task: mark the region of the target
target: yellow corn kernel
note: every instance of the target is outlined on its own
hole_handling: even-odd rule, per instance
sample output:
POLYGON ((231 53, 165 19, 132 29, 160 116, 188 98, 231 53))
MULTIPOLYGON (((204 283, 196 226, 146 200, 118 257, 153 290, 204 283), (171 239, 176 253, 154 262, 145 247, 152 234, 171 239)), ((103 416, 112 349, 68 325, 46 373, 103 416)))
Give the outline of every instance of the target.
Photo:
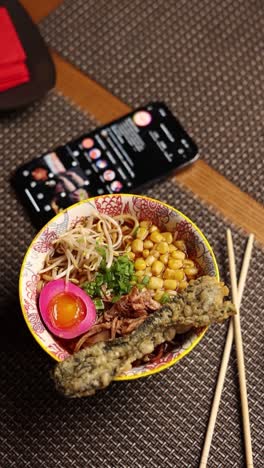
POLYGON ((161 232, 160 234, 157 230, 153 232, 152 232, 150 236, 150 240, 155 243, 158 243, 162 242, 163 238, 161 232))
POLYGON ((162 233, 162 234, 165 241, 169 244, 171 244, 173 240, 173 236, 171 232, 166 232, 168 231, 162 233))
POLYGON ((155 289, 153 290, 161 289, 163 286, 163 280, 160 278, 153 276, 151 276, 149 281, 147 285, 147 288, 150 289, 155 289))
POLYGON ((168 253, 167 253, 160 255, 160 256, 159 258, 161 262, 165 265, 168 263, 169 256, 168 253))
POLYGON ((140 239, 134 239, 132 242, 131 247, 133 252, 135 253, 139 253, 143 252, 143 241, 140 239))
POLYGON ((172 269, 177 270, 181 268, 182 266, 182 262, 181 260, 177 260, 172 258, 169 258, 168 265, 169 268, 172 269))
POLYGON ((159 302, 161 298, 164 294, 164 291, 160 290, 157 290, 154 296, 154 300, 158 301, 159 302))
POLYGON ((149 266, 147 266, 145 270, 145 275, 152 276, 152 274, 151 267, 149 266))
POLYGON ((130 251, 127 253, 127 258, 128 256, 129 260, 133 261, 135 258, 135 253, 130 251))
POLYGON ((151 250, 150 251, 150 255, 154 256, 157 260, 158 259, 160 255, 160 254, 157 250, 153 249, 151 250))
POLYGON ((151 249, 153 246, 154 245, 152 241, 147 239, 143 242, 144 249, 151 249))
POLYGON ((192 267, 196 266, 195 265, 193 261, 189 259, 185 259, 183 262, 183 267, 187 268, 192 267))
POLYGON ((176 248, 173 244, 169 244, 169 253, 170 253, 176 250, 176 248))
POLYGON ((185 268, 184 271, 187 277, 192 277, 196 275, 197 275, 198 271, 197 267, 193 266, 195 267, 185 268))
POLYGON ((154 262, 155 261, 155 257, 153 255, 149 255, 145 260, 147 266, 151 266, 154 262))
POLYGON ((183 270, 181 269, 177 269, 179 270, 174 270, 174 279, 178 280, 176 281, 181 281, 185 279, 185 274, 183 270))
POLYGON ((150 233, 155 232, 153 231, 158 231, 158 227, 156 225, 152 225, 149 229, 150 233))
POLYGON ((149 229, 151 225, 151 222, 146 220, 142 221, 139 223, 140 228, 141 227, 143 227, 149 229))
POLYGON ((160 261, 159 260, 155 260, 153 263, 151 268, 153 275, 157 276, 161 273, 164 268, 164 264, 160 261))
POLYGON ((149 256, 149 250, 148 249, 144 249, 142 253, 142 254, 145 259, 149 256))
POLYGON ((172 252, 171 255, 172 258, 180 260, 184 260, 185 258, 185 253, 179 250, 176 250, 172 252))
POLYGON ((142 258, 137 258, 134 263, 134 267, 136 271, 140 271, 145 270, 146 266, 146 263, 144 259, 142 258))
POLYGON ((168 290, 175 290, 178 284, 178 282, 174 279, 165 279, 163 284, 165 289, 168 290))
POLYGON ((147 236, 149 232, 148 231, 146 227, 139 227, 136 232, 136 238, 139 239, 144 240, 147 236))
POLYGON ((168 243, 163 241, 163 242, 158 243, 156 247, 156 249, 159 253, 164 254, 168 252, 169 248, 168 244, 166 244, 168 243))
POLYGON ((165 241, 169 244, 171 244, 173 240, 173 236, 171 232, 163 232, 162 234, 165 241))
POLYGON ((173 269, 166 268, 166 270, 165 270, 163 275, 163 279, 176 279, 175 276, 175 271, 177 270, 171 270, 173 269))
POLYGON ((185 280, 181 280, 178 286, 179 291, 180 290, 183 290, 187 288, 188 284, 189 283, 185 280))
POLYGON ((182 240, 176 240, 174 243, 175 246, 180 250, 184 252, 186 252, 186 246, 184 241, 182 240))

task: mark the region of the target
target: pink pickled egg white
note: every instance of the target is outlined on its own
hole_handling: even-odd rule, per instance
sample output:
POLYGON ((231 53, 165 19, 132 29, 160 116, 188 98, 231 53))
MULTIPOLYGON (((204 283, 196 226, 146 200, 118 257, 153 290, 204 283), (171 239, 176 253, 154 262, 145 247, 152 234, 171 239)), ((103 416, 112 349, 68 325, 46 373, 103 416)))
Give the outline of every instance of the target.
POLYGON ((58 280, 54 280, 46 284, 41 291, 39 299, 39 307, 41 316, 48 329, 55 335, 61 338, 69 339, 74 338, 85 333, 92 327, 96 320, 96 309, 92 300, 82 289, 70 282, 66 283, 62 278, 58 280), (64 293, 69 294, 72 298, 76 298, 76 303, 81 304, 84 314, 84 316, 80 322, 64 328, 55 325, 54 320, 51 313, 50 306, 56 298, 56 297, 64 293))

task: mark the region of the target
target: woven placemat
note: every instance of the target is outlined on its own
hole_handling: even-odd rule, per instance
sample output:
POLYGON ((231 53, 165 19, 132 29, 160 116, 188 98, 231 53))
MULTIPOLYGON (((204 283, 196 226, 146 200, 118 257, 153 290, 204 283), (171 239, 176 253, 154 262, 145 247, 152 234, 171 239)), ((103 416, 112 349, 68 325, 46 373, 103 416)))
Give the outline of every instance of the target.
MULTIPOLYGON (((1 213, 0 245, 1 277, 0 352, 0 468, 29 468, 40 467, 145 468, 149 467, 188 468, 197 467, 202 446, 219 365, 223 348, 227 325, 212 327, 198 346, 185 358, 172 368, 148 378, 129 382, 116 382, 109 388, 94 397, 80 400, 65 400, 55 393, 49 374, 54 364, 32 338, 23 321, 18 302, 17 291, 17 279, 22 257, 34 233, 25 213, 9 186, 8 175, 18 164, 47 149, 61 143, 95 125, 92 120, 71 106, 62 96, 52 93, 44 100, 22 113, 11 115, 0 121, 2 170, 0 183, 1 191, 0 209, 1 213)), ((255 247, 241 313, 245 348, 254 455, 256 468, 261 468, 263 431, 261 419, 263 412, 263 372, 262 368, 263 342, 263 327, 262 314, 264 285, 262 267, 264 259, 264 250, 255 247)), ((232 354, 214 437, 209 463, 210 468, 229 467, 239 468, 244 466, 237 375, 234 353, 232 354)), ((191 194, 171 180, 151 187, 147 193, 181 209, 194 220, 207 235, 215 250, 223 277, 227 268, 225 241, 225 229, 227 224, 191 194)), ((241 259, 246 237, 235 229, 234 236, 237 258, 241 259)))
POLYGON ((263 122, 264 118, 264 63, 263 58, 264 36, 264 9, 261 0, 224 0, 220 2, 207 0, 188 2, 184 0, 153 1, 105 0, 65 0, 62 5, 43 21, 41 30, 46 40, 68 60, 131 106, 138 106, 157 99, 166 101, 198 143, 201 157, 235 184, 260 202, 264 202, 264 172, 263 168, 264 148, 263 122))
POLYGON ((10 176, 19 165, 40 155, 46 151, 66 142, 95 127, 95 121, 77 110, 59 94, 51 92, 48 97, 21 112, 13 113, 0 117, 0 159, 1 163, 0 186, 0 214, 0 304, 13 297, 16 290, 18 267, 22 260, 25 250, 35 232, 21 205, 17 201, 10 184, 10 176))

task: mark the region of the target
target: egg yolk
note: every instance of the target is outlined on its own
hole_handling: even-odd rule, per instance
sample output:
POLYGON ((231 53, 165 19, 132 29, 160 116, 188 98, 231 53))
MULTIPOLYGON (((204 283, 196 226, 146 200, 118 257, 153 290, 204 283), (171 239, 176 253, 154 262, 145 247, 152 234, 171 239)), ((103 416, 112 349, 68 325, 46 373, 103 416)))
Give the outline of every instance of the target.
POLYGON ((70 293, 62 292, 52 298, 48 305, 48 310, 51 321, 53 325, 57 328, 64 329, 72 327, 77 325, 84 320, 86 313, 86 308, 82 300, 78 297, 70 293))

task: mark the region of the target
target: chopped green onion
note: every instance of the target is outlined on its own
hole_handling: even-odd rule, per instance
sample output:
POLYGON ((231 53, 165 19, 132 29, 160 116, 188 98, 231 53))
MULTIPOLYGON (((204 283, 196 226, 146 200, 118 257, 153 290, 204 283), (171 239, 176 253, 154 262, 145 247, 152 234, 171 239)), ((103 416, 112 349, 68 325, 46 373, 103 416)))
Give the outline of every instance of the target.
POLYGON ((171 299, 169 294, 168 293, 164 293, 161 297, 160 302, 162 304, 164 304, 170 301, 170 299, 171 299))
POLYGON ((82 287, 87 293, 89 295, 94 298, 97 297, 102 298, 102 286, 105 285, 108 291, 119 299, 121 296, 129 293, 133 285, 132 283, 135 279, 134 268, 134 264, 126 255, 120 256, 115 260, 113 262, 110 268, 106 268, 106 263, 103 252, 100 247, 96 247, 101 251, 98 253, 102 254, 102 260, 100 265, 99 270, 93 281, 84 283, 82 287))
POLYGON ((135 239, 137 234, 137 233, 139 229, 139 226, 137 226, 133 232, 133 234, 132 234, 135 239))
POLYGON ((144 276, 141 282, 143 285, 147 285, 149 283, 150 279, 151 278, 147 275, 145 276, 144 276))
POLYGON ((97 310, 104 310, 104 304, 102 300, 100 299, 95 299, 94 302, 95 306, 97 310))
POLYGON ((117 302, 120 298, 122 296, 119 295, 117 295, 112 298, 112 303, 113 303, 117 302))

